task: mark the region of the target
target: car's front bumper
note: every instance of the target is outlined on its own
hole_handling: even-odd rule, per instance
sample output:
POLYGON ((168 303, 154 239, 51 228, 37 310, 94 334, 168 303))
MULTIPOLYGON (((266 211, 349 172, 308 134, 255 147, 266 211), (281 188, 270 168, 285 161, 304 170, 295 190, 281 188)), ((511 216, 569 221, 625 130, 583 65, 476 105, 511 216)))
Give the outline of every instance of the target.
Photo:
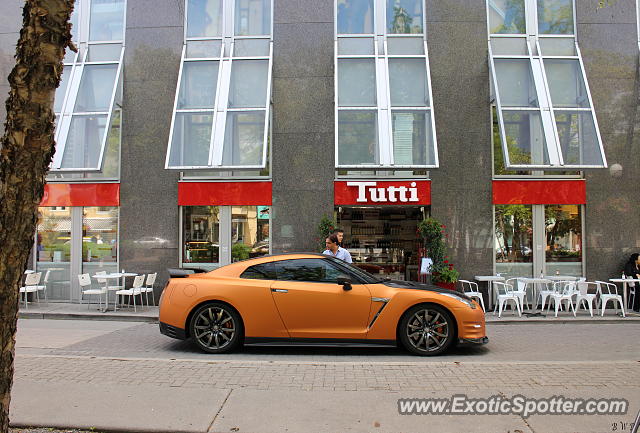
POLYGON ((183 340, 187 339, 186 330, 161 322, 159 324, 161 334, 177 339, 183 340))
POLYGON ((490 341, 489 340, 487 336, 483 336, 485 337, 477 338, 461 338, 458 340, 458 344, 461 345, 482 345, 486 344, 490 341))

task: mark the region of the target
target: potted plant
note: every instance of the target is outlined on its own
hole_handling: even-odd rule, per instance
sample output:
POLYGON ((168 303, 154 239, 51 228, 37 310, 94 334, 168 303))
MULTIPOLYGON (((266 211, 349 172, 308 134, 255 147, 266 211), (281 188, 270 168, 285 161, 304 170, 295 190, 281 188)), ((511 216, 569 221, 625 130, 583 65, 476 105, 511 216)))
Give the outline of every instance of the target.
POLYGON ((324 251, 326 248, 325 241, 328 236, 333 232, 337 225, 335 221, 327 216, 328 215, 323 215, 316 229, 317 235, 315 239, 319 247, 317 247, 320 251, 324 251))
POLYGON ((459 276, 459 272, 455 269, 453 264, 448 261, 446 255, 446 245, 444 239, 445 235, 444 230, 446 227, 434 218, 426 218, 418 224, 418 231, 423 239, 423 245, 427 256, 432 259, 431 272, 431 281, 438 286, 453 290, 455 290, 455 284, 458 280, 459 276))

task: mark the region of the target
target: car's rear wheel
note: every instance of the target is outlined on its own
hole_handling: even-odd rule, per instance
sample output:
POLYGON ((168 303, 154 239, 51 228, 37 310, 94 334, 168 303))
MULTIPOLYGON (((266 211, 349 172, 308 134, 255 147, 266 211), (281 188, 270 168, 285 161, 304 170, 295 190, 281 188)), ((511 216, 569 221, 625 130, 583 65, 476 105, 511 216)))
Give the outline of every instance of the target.
POLYGON ((454 339, 455 333, 455 327, 454 320, 450 313, 445 309, 437 305, 429 304, 415 306, 411 308, 404 314, 399 327, 399 337, 404 347, 411 352, 418 355, 427 356, 437 355, 446 351, 451 345, 454 339))
POLYGON ((204 351, 210 353, 225 353, 234 350, 241 343, 243 332, 243 325, 240 316, 234 309, 227 305, 222 303, 209 303, 199 307, 193 315, 190 325, 190 334, 198 347, 204 351))

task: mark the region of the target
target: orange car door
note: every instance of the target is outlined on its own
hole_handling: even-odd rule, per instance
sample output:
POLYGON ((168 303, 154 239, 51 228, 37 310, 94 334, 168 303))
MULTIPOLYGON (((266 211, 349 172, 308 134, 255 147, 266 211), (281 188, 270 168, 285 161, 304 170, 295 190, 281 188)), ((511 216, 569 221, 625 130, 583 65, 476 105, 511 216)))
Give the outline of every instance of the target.
POLYGON ((371 302, 371 294, 366 285, 353 281, 350 290, 345 290, 344 286, 338 283, 336 279, 349 276, 324 259, 307 258, 279 261, 275 262, 278 280, 271 285, 271 292, 277 308, 292 338, 366 338, 367 328, 371 302))

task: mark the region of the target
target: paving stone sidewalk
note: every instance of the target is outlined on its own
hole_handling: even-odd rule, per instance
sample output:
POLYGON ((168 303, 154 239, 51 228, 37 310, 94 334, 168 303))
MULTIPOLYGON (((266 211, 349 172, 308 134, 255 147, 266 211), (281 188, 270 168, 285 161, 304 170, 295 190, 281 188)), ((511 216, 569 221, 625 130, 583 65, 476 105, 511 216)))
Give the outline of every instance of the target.
POLYGON ((422 391, 502 389, 539 389, 562 386, 569 390, 583 390, 587 388, 627 388, 637 391, 640 374, 640 361, 604 362, 508 362, 502 363, 464 362, 401 362, 373 363, 351 362, 277 362, 172 360, 144 359, 124 359, 104 357, 83 357, 19 355, 16 359, 15 378, 47 383, 77 383, 136 385, 153 385, 169 387, 233 389, 240 388, 263 390, 318 390, 351 391, 379 390, 400 391, 407 390, 422 391))

